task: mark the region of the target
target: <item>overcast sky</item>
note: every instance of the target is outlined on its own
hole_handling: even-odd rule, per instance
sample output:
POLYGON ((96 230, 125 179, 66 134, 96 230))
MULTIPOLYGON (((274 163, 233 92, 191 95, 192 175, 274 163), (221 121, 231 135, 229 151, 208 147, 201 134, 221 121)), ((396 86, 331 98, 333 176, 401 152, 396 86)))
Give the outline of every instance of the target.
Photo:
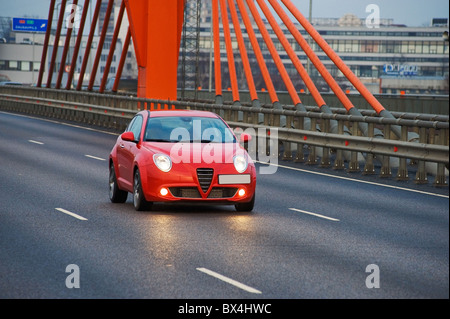
MULTIPOLYGON (((422 26, 429 25, 432 18, 449 18, 449 4, 448 0, 346 0, 313 0, 313 17, 329 17, 338 18, 348 13, 352 13, 356 15, 360 18, 366 18, 370 13, 366 13, 366 7, 370 4, 374 4, 378 6, 380 10, 380 19, 387 19, 392 18, 396 24, 405 24, 409 26, 422 26)), ((25 17, 46 18, 48 15, 48 11, 50 0, 0 0, 0 16, 7 17, 25 17)), ((309 14, 309 0, 291 0, 300 10, 307 18, 309 14)), ((81 4, 85 1, 79 1, 81 4)))

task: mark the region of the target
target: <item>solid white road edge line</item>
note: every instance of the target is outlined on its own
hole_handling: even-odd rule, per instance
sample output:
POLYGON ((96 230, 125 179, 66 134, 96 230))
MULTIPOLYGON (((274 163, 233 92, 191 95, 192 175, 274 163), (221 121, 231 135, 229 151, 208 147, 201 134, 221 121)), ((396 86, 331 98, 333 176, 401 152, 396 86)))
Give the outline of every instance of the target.
POLYGON ((63 213, 71 216, 76 218, 80 220, 86 221, 87 219, 81 216, 71 212, 62 208, 54 208, 57 210, 63 213))
POLYGON ((225 282, 235 286, 248 292, 256 294, 261 294, 262 292, 258 290, 241 283, 222 275, 210 270, 205 268, 195 268, 199 271, 209 275, 225 282))
POLYGON ((306 214, 312 215, 318 217, 325 219, 327 219, 333 221, 339 221, 341 220, 337 219, 322 215, 306 211, 294 208, 289 208, 289 210, 290 210, 303 213, 306 214))
POLYGON ((278 164, 274 164, 255 160, 253 162, 268 165, 273 165, 279 167, 306 173, 318 175, 339 179, 367 184, 379 186, 389 188, 406 191, 423 194, 428 195, 445 198, 449 198, 449 196, 445 195, 428 192, 417 190, 401 187, 384 184, 373 182, 361 180, 345 177, 339 176, 318 172, 292 167, 278 164))

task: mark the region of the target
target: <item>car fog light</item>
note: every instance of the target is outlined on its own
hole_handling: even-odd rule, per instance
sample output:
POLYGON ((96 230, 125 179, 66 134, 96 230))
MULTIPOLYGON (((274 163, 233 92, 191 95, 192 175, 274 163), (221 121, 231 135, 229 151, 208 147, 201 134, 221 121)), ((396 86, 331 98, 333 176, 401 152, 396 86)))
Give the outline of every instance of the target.
POLYGON ((160 193, 163 197, 164 196, 168 195, 169 192, 167 188, 161 188, 160 193))
POLYGON ((245 195, 246 193, 244 189, 239 189, 238 194, 240 197, 246 196, 245 195))

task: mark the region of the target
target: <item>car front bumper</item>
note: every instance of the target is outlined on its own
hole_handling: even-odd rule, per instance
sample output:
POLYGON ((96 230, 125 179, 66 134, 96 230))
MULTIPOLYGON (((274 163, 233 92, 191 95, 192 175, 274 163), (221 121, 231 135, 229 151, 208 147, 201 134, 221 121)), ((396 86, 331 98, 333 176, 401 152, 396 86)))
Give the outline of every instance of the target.
POLYGON ((143 189, 146 200, 152 202, 207 202, 219 204, 229 204, 246 203, 251 201, 254 195, 256 186, 256 171, 254 165, 249 165, 246 171, 239 175, 232 164, 210 167, 200 164, 192 165, 174 165, 170 171, 166 173, 159 170, 156 166, 150 165, 147 167, 145 180, 143 177, 143 189))

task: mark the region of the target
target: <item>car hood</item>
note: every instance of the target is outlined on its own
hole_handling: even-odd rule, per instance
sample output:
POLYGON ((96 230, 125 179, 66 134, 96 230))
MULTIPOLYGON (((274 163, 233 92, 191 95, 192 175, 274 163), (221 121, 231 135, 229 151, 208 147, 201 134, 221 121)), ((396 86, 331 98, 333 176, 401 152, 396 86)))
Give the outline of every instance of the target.
POLYGON ((249 162, 252 162, 244 148, 238 143, 184 143, 180 142, 176 143, 150 142, 144 142, 143 146, 154 154, 165 154, 171 157, 174 162, 182 162, 186 163, 190 162, 199 163, 233 163, 233 157, 237 155, 244 155, 248 157, 249 162))

